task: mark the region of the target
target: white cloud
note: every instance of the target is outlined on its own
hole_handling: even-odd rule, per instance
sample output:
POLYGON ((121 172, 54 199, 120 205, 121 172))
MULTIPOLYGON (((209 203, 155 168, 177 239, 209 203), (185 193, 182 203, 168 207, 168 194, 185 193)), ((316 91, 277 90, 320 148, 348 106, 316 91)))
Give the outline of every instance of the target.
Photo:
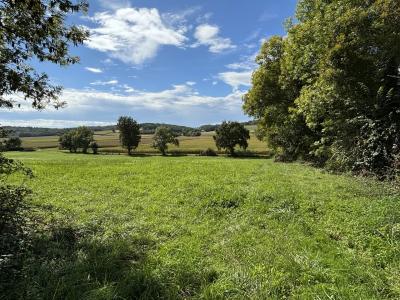
MULTIPOLYGON (((67 106, 59 111, 49 107, 44 111, 38 112, 31 107, 30 102, 19 99, 18 103, 21 103, 21 107, 12 110, 0 109, 0 115, 3 120, 17 119, 22 120, 36 119, 61 120, 56 127, 67 127, 79 125, 96 125, 77 121, 70 121, 75 123, 67 123, 62 120, 93 120, 94 115, 97 121, 108 121, 113 122, 119 115, 128 114, 136 117, 142 122, 165 122, 192 125, 200 125, 206 123, 219 122, 225 119, 243 120, 242 103, 243 91, 235 90, 226 95, 216 96, 200 95, 192 86, 185 84, 179 84, 167 89, 159 91, 147 91, 134 89, 127 85, 120 85, 122 90, 116 91, 105 91, 93 88, 83 89, 65 89, 59 100, 66 101, 67 106)), ((39 123, 12 121, 6 121, 19 125, 33 124, 37 126, 52 126, 50 121, 39 123)))
POLYGON ((108 53, 112 57, 131 64, 141 64, 155 57, 160 47, 170 45, 170 46, 183 47, 184 43, 187 39, 184 35, 187 29, 183 26, 174 27, 163 20, 156 8, 118 8, 113 12, 97 13, 90 19, 98 25, 94 28, 89 28, 91 35, 90 39, 86 43, 87 47, 108 53))
MULTIPOLYGON (((228 109, 241 106, 241 97, 242 93, 239 91, 235 91, 225 96, 211 96, 201 95, 193 89, 193 87, 187 84, 180 84, 178 85, 173 85, 170 89, 154 92, 140 90, 136 90, 127 85, 122 86, 126 90, 123 92, 102 91, 95 89, 65 89, 59 100, 67 102, 67 107, 62 110, 63 112, 80 111, 88 110, 92 112, 96 110, 107 111, 118 107, 137 108, 144 108, 154 110, 170 109, 172 107, 176 110, 184 110, 189 107, 204 106, 212 108, 217 107, 228 109)), ((21 104, 21 108, 12 110, 0 109, 1 112, 14 112, 12 113, 35 111, 29 104, 30 103, 19 98, 17 102, 21 104)), ((49 107, 48 111, 53 110, 49 107)))
POLYGON ((89 84, 94 85, 103 86, 108 85, 114 85, 118 84, 118 80, 111 80, 109 81, 96 81, 89 84))
POLYGON ((232 44, 231 40, 228 38, 223 38, 219 36, 219 31, 220 31, 219 27, 215 25, 206 24, 202 24, 197 26, 195 30, 194 36, 198 41, 191 47, 197 47, 201 45, 208 46, 210 52, 215 53, 219 53, 236 48, 236 46, 232 44))
POLYGON ((196 85, 196 82, 192 81, 187 81, 186 84, 190 86, 196 85))
POLYGON ((237 62, 226 65, 227 68, 233 70, 252 70, 256 69, 257 65, 255 62, 255 60, 258 54, 258 51, 250 55, 245 55, 241 57, 241 59, 237 62))
POLYGON ((6 120, 2 121, 1 125, 6 126, 40 127, 51 128, 66 128, 82 126, 97 126, 114 125, 110 122, 93 121, 73 120, 51 119, 41 119, 21 120, 17 119, 15 120, 6 120))
POLYGON ((223 72, 218 74, 218 78, 224 82, 232 87, 234 91, 239 89, 239 87, 243 86, 247 87, 251 85, 251 79, 252 71, 248 71, 238 72, 231 71, 227 72, 223 72))
POLYGON ((93 73, 102 73, 103 71, 101 69, 97 68, 89 67, 85 67, 86 70, 93 73))

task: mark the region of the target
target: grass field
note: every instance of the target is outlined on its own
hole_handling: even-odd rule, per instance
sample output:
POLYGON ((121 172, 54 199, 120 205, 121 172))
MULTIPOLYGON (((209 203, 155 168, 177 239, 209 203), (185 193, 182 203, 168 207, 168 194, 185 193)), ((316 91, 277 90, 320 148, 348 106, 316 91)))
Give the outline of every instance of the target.
MULTIPOLYGON (((169 151, 198 154, 201 151, 210 148, 217 150, 213 138, 214 132, 204 132, 200 137, 191 137, 179 136, 180 146, 178 147, 172 145, 169 147, 169 151)), ((125 152, 126 150, 121 148, 120 145, 118 133, 114 133, 111 131, 96 131, 94 137, 94 138, 100 147, 99 152, 125 152)), ((23 145, 22 146, 26 148, 43 149, 58 148, 58 136, 47 136, 45 137, 26 137, 22 138, 23 145)), ((267 144, 258 140, 254 135, 254 126, 250 128, 251 132, 251 137, 249 141, 249 146, 248 150, 258 153, 267 153, 267 144)), ((158 151, 151 147, 152 141, 152 135, 142 135, 141 142, 136 152, 141 153, 155 153, 158 151)))
POLYGON ((70 154, 54 151, 37 151, 29 153, 9 153, 8 155, 21 160, 34 171, 36 177, 27 183, 35 191, 32 201, 36 216, 43 220, 32 244, 32 253, 24 270, 26 277, 13 289, 17 293, 25 291, 28 299, 189 299, 400 299, 400 200, 398 191, 388 184, 328 174, 320 170, 300 164, 280 164, 267 159, 244 159, 196 157, 140 157, 70 154))

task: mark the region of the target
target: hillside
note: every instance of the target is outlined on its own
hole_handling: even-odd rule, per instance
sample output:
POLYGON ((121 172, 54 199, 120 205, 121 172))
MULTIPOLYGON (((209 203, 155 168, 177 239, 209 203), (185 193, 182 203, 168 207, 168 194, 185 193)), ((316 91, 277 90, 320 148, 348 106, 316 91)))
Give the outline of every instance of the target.
MULTIPOLYGON (((12 132, 13 135, 21 137, 32 137, 49 136, 53 136, 60 135, 72 128, 56 128, 34 127, 7 126, 6 126, 2 127, 12 132)), ((146 134, 150 134, 154 133, 155 129, 160 126, 165 126, 171 128, 176 132, 182 135, 184 132, 197 130, 209 132, 210 131, 214 131, 219 125, 204 125, 197 127, 191 127, 179 125, 160 123, 141 123, 140 125, 142 133, 146 134)), ((94 131, 104 131, 111 130, 115 129, 115 125, 108 125, 104 126, 87 126, 94 131)), ((254 121, 242 122, 242 124, 247 125, 254 125, 257 123, 254 121)))

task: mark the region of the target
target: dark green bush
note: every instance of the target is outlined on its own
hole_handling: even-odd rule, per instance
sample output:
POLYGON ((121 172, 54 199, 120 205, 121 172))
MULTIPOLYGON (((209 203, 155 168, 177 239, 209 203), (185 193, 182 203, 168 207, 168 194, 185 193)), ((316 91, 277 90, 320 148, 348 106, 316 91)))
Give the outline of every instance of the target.
POLYGON ((208 148, 205 150, 200 152, 200 156, 216 156, 218 155, 217 152, 210 148, 208 148))

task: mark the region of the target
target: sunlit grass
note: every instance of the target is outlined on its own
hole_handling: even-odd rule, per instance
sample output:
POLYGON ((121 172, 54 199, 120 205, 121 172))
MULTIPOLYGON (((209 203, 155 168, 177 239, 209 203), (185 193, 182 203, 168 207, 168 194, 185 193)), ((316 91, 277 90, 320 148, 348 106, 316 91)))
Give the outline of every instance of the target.
POLYGON ((27 276, 16 291, 28 290, 32 299, 75 299, 190 298, 213 299, 231 298, 238 299, 379 299, 400 298, 400 198, 395 189, 388 184, 328 174, 320 170, 300 164, 281 164, 265 159, 246 159, 191 157, 138 157, 71 154, 54 151, 39 151, 30 153, 9 153, 32 168, 36 176, 29 184, 35 193, 32 202, 36 208, 35 215, 45 219, 34 242, 35 252, 25 271, 27 276))

